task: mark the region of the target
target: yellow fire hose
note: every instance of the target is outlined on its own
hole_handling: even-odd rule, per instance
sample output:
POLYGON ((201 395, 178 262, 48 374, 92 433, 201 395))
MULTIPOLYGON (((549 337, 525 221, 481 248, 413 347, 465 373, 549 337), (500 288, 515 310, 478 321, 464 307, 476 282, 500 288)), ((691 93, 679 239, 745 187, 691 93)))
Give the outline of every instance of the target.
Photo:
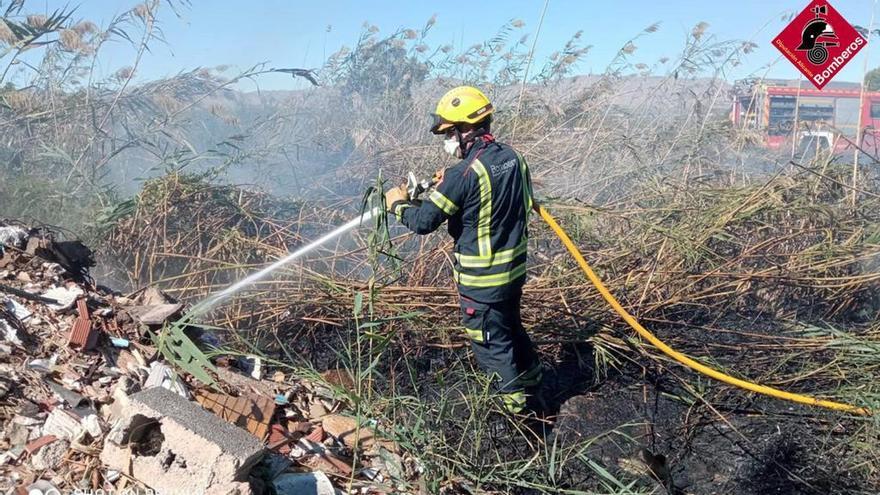
POLYGON ((535 209, 560 239, 570 253, 576 260, 587 277, 613 309, 642 337, 662 352, 676 361, 700 373, 725 383, 750 391, 793 402, 863 415, 871 415, 870 411, 865 408, 784 391, 743 380, 728 375, 704 365, 673 349, 667 345, 640 324, 634 317, 627 312, 609 291, 587 263, 572 241, 547 210, 536 204, 535 209))

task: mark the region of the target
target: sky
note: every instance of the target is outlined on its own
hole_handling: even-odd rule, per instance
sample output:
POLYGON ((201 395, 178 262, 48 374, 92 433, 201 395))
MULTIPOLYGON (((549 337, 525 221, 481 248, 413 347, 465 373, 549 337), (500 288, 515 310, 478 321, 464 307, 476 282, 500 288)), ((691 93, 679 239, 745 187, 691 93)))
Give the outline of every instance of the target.
MULTIPOLYGON (((809 3, 804 0, 734 0, 720 3, 703 0, 662 1, 631 0, 627 1, 523 0, 481 0, 477 2, 371 1, 322 0, 305 2, 290 0, 195 0, 173 13, 164 0, 158 17, 167 44, 154 44, 137 69, 137 80, 151 80, 199 67, 229 66, 244 69, 265 61, 271 67, 320 68, 325 57, 344 45, 353 46, 366 21, 380 28, 380 33, 391 33, 400 28, 421 28, 433 14, 438 16, 427 42, 431 45, 453 44, 459 50, 490 38, 502 24, 516 18, 526 23, 519 32, 530 35, 530 44, 540 24, 535 50, 538 67, 550 53, 560 49, 573 34, 582 29, 584 43, 594 46, 578 68, 578 73, 602 72, 621 46, 652 23, 660 22, 660 30, 637 40, 633 61, 652 65, 663 56, 675 58, 692 27, 701 21, 710 24, 707 33, 719 40, 751 40, 759 47, 744 60, 744 64, 726 75, 729 80, 753 75, 793 79, 803 77, 772 45, 770 41, 785 27, 784 15, 800 12, 809 3)), ((74 17, 88 19, 103 27, 117 14, 133 7, 138 2, 126 0, 28 0, 25 11, 32 13, 44 8, 48 13, 61 6, 77 7, 74 17)), ((880 27, 880 17, 874 18, 878 0, 835 0, 830 3, 852 24, 880 27)), ((834 79, 838 81, 860 81, 864 69, 880 65, 880 49, 872 49, 880 39, 875 37, 834 79)), ((132 63, 136 51, 127 43, 116 43, 101 53, 100 69, 105 75, 132 63)), ((242 85, 242 90, 297 89, 308 83, 282 74, 270 74, 242 85)))

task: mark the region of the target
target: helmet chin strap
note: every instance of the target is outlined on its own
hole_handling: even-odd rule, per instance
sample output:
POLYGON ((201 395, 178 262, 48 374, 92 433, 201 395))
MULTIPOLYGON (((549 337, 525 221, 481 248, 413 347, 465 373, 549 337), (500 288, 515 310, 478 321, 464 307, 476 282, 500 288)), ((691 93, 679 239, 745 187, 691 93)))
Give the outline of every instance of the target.
POLYGON ((459 145, 459 150, 460 154, 459 158, 463 158, 466 156, 466 152, 467 144, 464 140, 462 134, 457 126, 453 129, 455 129, 455 136, 458 141, 459 145))

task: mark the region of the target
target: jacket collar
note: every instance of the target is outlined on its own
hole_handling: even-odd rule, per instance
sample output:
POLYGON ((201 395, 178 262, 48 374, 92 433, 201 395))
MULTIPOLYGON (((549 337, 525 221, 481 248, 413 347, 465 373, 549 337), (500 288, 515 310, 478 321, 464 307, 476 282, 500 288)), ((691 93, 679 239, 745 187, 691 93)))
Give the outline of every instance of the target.
POLYGON ((495 142, 495 137, 491 134, 487 133, 476 137, 474 140, 473 144, 468 151, 464 159, 472 160, 477 158, 481 152, 481 150, 485 149, 489 144, 495 142))

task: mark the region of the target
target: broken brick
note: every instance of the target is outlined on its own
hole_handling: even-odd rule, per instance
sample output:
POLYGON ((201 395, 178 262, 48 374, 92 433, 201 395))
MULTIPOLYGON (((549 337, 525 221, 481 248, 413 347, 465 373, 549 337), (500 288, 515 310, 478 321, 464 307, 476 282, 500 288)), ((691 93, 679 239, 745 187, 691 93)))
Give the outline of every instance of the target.
POLYGON ((80 347, 84 350, 92 350, 97 342, 97 329, 93 328, 92 323, 89 317, 86 301, 84 298, 79 298, 76 303, 79 315, 75 321, 69 337, 68 344, 72 346, 80 347))
POLYGON ((285 455, 289 454, 291 450, 289 443, 293 442, 294 438, 290 436, 290 433, 282 426, 278 424, 272 424, 267 442, 267 448, 285 455))
POLYGON ((312 442, 319 443, 323 442, 325 435, 324 429, 319 425, 314 428, 314 430, 305 437, 312 442))
POLYGON ((255 395, 236 397, 229 395, 200 390, 196 392, 196 401, 210 411, 229 422, 246 429, 259 439, 264 439, 269 431, 269 424, 274 414, 276 405, 272 399, 255 395))

